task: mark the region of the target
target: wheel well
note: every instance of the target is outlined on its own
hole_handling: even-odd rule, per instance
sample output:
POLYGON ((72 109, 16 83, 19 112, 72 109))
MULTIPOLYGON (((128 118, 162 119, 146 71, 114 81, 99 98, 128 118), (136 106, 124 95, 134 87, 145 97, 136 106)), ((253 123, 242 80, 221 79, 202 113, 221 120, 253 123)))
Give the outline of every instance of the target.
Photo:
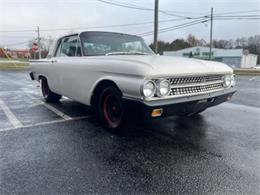
POLYGON ((91 100, 91 104, 92 106, 94 105, 103 89, 109 86, 113 86, 117 88, 121 94, 122 94, 122 93, 118 86, 113 81, 109 80, 102 80, 104 81, 100 81, 96 86, 92 94, 91 100))

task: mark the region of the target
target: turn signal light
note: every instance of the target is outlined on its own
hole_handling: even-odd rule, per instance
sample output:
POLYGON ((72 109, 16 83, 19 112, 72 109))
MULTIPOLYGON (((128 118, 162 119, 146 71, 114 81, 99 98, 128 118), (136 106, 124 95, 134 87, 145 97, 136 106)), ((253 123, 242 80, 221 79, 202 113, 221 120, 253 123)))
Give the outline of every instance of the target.
POLYGON ((154 109, 152 112, 151 116, 154 117, 158 117, 162 115, 163 111, 163 109, 154 109))

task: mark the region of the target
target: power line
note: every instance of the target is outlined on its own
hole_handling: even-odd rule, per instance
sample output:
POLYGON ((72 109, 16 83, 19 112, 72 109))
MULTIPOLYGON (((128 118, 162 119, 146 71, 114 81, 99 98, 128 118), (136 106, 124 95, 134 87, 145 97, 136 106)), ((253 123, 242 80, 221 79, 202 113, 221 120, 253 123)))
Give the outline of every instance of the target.
MULTIPOLYGON (((172 29, 161 31, 160 29, 159 32, 160 34, 168 32, 175 30, 181 29, 187 27, 192 26, 200 23, 196 23, 196 24, 189 25, 180 27, 172 28, 172 29)), ((154 34, 152 33, 148 33, 150 34, 138 35, 144 37, 146 36, 150 36, 154 34)))
POLYGON ((259 20, 260 18, 260 17, 254 17, 250 18, 216 18, 213 20, 259 20))
MULTIPOLYGON (((173 30, 182 28, 198 24, 203 23, 208 21, 210 19, 205 19, 207 20, 203 19, 203 20, 201 19, 199 20, 195 20, 191 22, 185 23, 179 25, 173 26, 168 27, 159 29, 159 33, 161 33, 171 31, 173 30)), ((150 31, 142 33, 140 33, 136 35, 143 36, 147 36, 152 35, 154 31, 150 31)))
MULTIPOLYGON (((115 0, 109 0, 111 1, 105 0, 95 0, 97 1, 111 5, 117 6, 134 9, 148 11, 153 11, 155 10, 151 8, 141 7, 137 5, 123 2, 115 0)), ((209 15, 206 15, 198 17, 193 17, 181 15, 175 14, 173 13, 177 13, 177 11, 175 12, 171 11, 159 10, 159 12, 167 15, 181 18, 186 19, 196 19, 205 18, 209 18, 209 15)), ((216 15, 213 16, 216 17, 225 17, 223 16, 225 15, 221 16, 221 14, 225 14, 243 13, 249 13, 256 12, 260 11, 260 10, 248 10, 244 11, 240 11, 226 12, 219 13, 216 15)), ((242 20, 242 17, 247 17, 250 19, 252 18, 250 17, 255 17, 259 15, 234 15, 232 16, 225 16, 228 17, 240 17, 242 20)), ((185 12, 188 13, 190 12, 185 12)))
MULTIPOLYGON (((205 20, 203 20, 191 23, 187 23, 176 26, 174 26, 162 29, 159 29, 159 33, 163 33, 179 29, 195 25, 209 21, 209 19, 205 20)), ((153 35, 153 31, 151 31, 147 32, 138 34, 136 35, 143 36, 149 36, 153 35)), ((214 19, 217 20, 235 20, 239 19, 240 21, 240 18, 222 18, 220 19, 214 19)), ((252 19, 260 19, 260 18, 249 18, 252 19)), ((246 18, 241 18, 244 19, 246 18)))
MULTIPOLYGON (((187 12, 189 11, 185 12, 184 11, 180 11, 170 10, 172 11, 166 10, 160 10, 170 14, 176 13, 185 14, 195 14, 200 15, 203 13, 195 12, 187 12)), ((141 7, 135 4, 122 2, 123 1, 113 0, 109 0, 112 1, 116 3, 122 4, 130 6, 132 6, 140 8, 144 8, 145 7, 141 7)), ((208 15, 209 13, 210 12, 206 13, 203 15, 208 15)), ((153 9, 149 9, 152 11, 153 11, 153 9)), ((146 8, 144 9, 148 9, 150 8, 146 8)), ((184 17, 186 16, 182 16, 180 17, 184 17)), ((107 0, 105 0, 107 1, 109 1, 107 0)))
POLYGON ((133 4, 119 3, 109 1, 103 0, 95 0, 106 4, 117 6, 128 8, 133 9, 140 10, 149 11, 153 11, 153 10, 152 8, 148 8, 136 6, 133 6, 133 4))
MULTIPOLYGON (((134 9, 148 11, 154 11, 154 9, 150 8, 142 7, 134 4, 122 2, 122 1, 113 0, 107 1, 109 0, 95 0, 97 1, 108 4, 112 5, 117 6, 134 9)), ((205 14, 205 16, 197 17, 193 17, 181 15, 175 14, 176 13, 180 13, 191 14, 191 12, 187 12, 173 11, 159 10, 159 12, 160 12, 167 15, 184 18, 189 19, 198 19, 206 16, 210 17, 209 16, 208 14, 205 14)), ((244 11, 238 11, 228 12, 216 13, 219 15, 228 14, 241 13, 245 13, 260 12, 260 10, 248 10, 244 11)), ((202 14, 200 13, 195 13, 198 14, 202 14)))
MULTIPOLYGON (((178 25, 165 28, 159 29, 159 32, 162 33, 178 29, 194 25, 208 21, 208 19, 204 19, 202 20, 196 20, 191 22, 185 23, 178 25)), ((151 31, 147 32, 138 34, 136 35, 143 36, 147 36, 152 35, 154 31, 151 31)), ((21 45, 29 42, 31 41, 26 41, 24 42, 20 42, 6 45, 4 46, 8 46, 21 45)), ((170 21, 172 20, 167 20, 170 21)))
MULTIPOLYGON (((197 12, 189 12, 179 11, 171 10, 173 11, 165 10, 159 10, 163 13, 170 14, 168 15, 173 15, 179 17, 188 17, 190 16, 177 15, 174 13, 189 14, 206 15, 210 16, 210 12, 204 13, 204 14, 197 12)), ((149 8, 147 8, 141 7, 137 5, 123 2, 121 1, 113 0, 107 1, 109 0, 101 0, 102 2, 106 1, 106 3, 110 3, 111 1, 115 2, 114 5, 115 3, 124 4, 126 6, 130 6, 137 7, 141 9, 145 9, 147 10, 149 9, 149 11, 153 11, 153 9, 149 8)), ((260 12, 260 10, 244 10, 240 11, 236 11, 226 12, 217 13, 217 15, 229 14, 240 13, 249 13, 260 12)))
POLYGON ((189 19, 197 19, 205 17, 206 16, 194 17, 188 16, 184 16, 176 14, 171 13, 167 11, 159 10, 159 12, 164 14, 167 15, 177 17, 189 19))
POLYGON ((217 17, 225 17, 229 18, 236 17, 242 17, 246 18, 255 17, 260 17, 260 15, 226 15, 228 16, 220 15, 214 15, 215 19, 217 17))
MULTIPOLYGON (((101 26, 92 26, 88 27, 70 28, 63 28, 45 29, 41 29, 41 31, 55 31, 72 30, 77 30, 90 29, 107 28, 128 27, 126 26, 135 26, 148 24, 152 24, 153 22, 154 21, 151 21, 147 22, 134 23, 122 24, 109 25, 101 26)), ((0 33, 8 33, 30 32, 36 32, 36 30, 2 30, 4 31, 0 31, 0 33)), ((158 22, 163 23, 169 22, 176 21, 186 20, 187 19, 179 18, 177 19, 175 19, 161 20, 158 22)))
MULTIPOLYGON (((40 31, 54 31, 71 30, 79 30, 90 29, 107 28, 113 28, 122 27, 135 26, 148 24, 152 24, 153 22, 154 21, 150 21, 148 22, 133 23, 123 24, 114 25, 98 26, 93 26, 82 28, 65 28, 49 29, 43 29, 40 31)), ((163 20, 159 21, 162 23, 174 21, 186 20, 184 19, 171 19, 167 20, 163 20)))
POLYGON ((243 11, 237 11, 225 12, 217 13, 217 15, 226 15, 230 14, 243 13, 247 13, 260 12, 260 10, 245 10, 243 11))
POLYGON ((203 13, 199 12, 195 12, 185 11, 187 12, 183 11, 169 10, 163 10, 166 11, 168 13, 176 13, 185 14, 200 15, 210 15, 210 12, 205 12, 203 13))
MULTIPOLYGON (((184 28, 195 25, 209 21, 209 19, 203 20, 196 20, 192 22, 182 24, 175 26, 165 28, 161 29, 159 29, 159 33, 163 33, 179 29, 184 28)), ((252 19, 256 20, 260 19, 260 17, 256 18, 218 18, 213 20, 240 20, 242 19, 247 20, 254 20, 252 19)), ((153 31, 148 31, 150 32, 140 33, 136 35, 143 36, 149 36, 153 35, 153 31)))
MULTIPOLYGON (((90 29, 107 28, 112 28, 130 26, 135 26, 148 24, 152 24, 154 22, 152 21, 148 22, 133 23, 125 24, 112 25, 100 26, 96 26, 77 28, 65 28, 47 29, 41 29, 41 31, 53 31, 78 30, 90 29)), ((260 15, 255 15, 257 16, 245 17, 240 17, 234 16, 230 17, 220 16, 222 17, 216 16, 214 18, 214 20, 258 20, 260 19, 260 15)), ((36 30, 3 30, 5 31, 0 31, 0 33, 12 33, 29 32, 36 32, 36 30)), ((180 21, 185 20, 187 19, 179 18, 177 19, 172 19, 164 20, 160 20, 159 23, 165 23, 175 21, 180 21)), ((207 18, 206 16, 205 18, 207 18)))
MULTIPOLYGON (((116 1, 115 0, 113 1, 109 0, 111 1, 105 0, 95 0, 106 4, 107 4, 116 6, 128 8, 133 9, 147 11, 154 11, 154 9, 150 8, 142 7, 132 4, 116 1)), ((164 14, 167 15, 177 17, 189 19, 198 19, 198 17, 183 16, 183 15, 174 14, 164 10, 159 10, 159 12, 164 14)))
MULTIPOLYGON (((121 27, 136 26, 148 24, 152 24, 153 22, 154 21, 150 21, 148 22, 133 23, 123 24, 108 25, 102 26, 92 26, 88 27, 70 28, 63 28, 45 29, 41 29, 41 31, 57 31, 76 30, 92 29, 107 28, 116 28, 121 27)), ((234 20, 255 20, 259 19, 260 15, 250 15, 250 17, 234 16, 230 17, 224 16, 214 16, 214 20, 229 20, 227 19, 234 20)), ((36 32, 36 30, 2 30, 0 33, 15 33, 32 32, 36 32)), ((176 19, 160 20, 159 23, 165 23, 169 22, 186 20, 188 19, 180 18, 178 18, 176 19)), ((203 17, 206 18, 210 18, 208 17, 203 17)))

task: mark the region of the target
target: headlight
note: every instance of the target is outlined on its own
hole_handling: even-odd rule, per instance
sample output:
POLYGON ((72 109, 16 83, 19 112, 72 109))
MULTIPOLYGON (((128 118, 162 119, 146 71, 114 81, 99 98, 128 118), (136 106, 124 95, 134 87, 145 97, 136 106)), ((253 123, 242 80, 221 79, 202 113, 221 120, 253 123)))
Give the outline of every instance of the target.
POLYGON ((165 96, 169 94, 171 87, 171 85, 169 81, 167 80, 159 80, 157 83, 157 88, 156 95, 159 97, 165 96))
POLYGON ((227 87, 234 86, 235 84, 235 80, 234 75, 225 75, 224 78, 224 86, 227 87))
POLYGON ((231 85, 231 75, 225 75, 224 78, 224 83, 225 87, 230 87, 231 85))
POLYGON ((142 92, 145 98, 148 98, 154 96, 156 89, 155 83, 151 80, 147 80, 144 84, 143 87, 142 92))

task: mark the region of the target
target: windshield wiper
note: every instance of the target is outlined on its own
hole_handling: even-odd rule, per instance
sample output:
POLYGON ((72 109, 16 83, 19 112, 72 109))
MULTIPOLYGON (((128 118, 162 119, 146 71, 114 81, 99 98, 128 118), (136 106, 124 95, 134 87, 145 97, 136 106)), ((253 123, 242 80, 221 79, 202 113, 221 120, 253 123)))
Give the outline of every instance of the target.
POLYGON ((106 56, 113 55, 147 55, 150 53, 138 52, 110 52, 105 54, 106 56))

